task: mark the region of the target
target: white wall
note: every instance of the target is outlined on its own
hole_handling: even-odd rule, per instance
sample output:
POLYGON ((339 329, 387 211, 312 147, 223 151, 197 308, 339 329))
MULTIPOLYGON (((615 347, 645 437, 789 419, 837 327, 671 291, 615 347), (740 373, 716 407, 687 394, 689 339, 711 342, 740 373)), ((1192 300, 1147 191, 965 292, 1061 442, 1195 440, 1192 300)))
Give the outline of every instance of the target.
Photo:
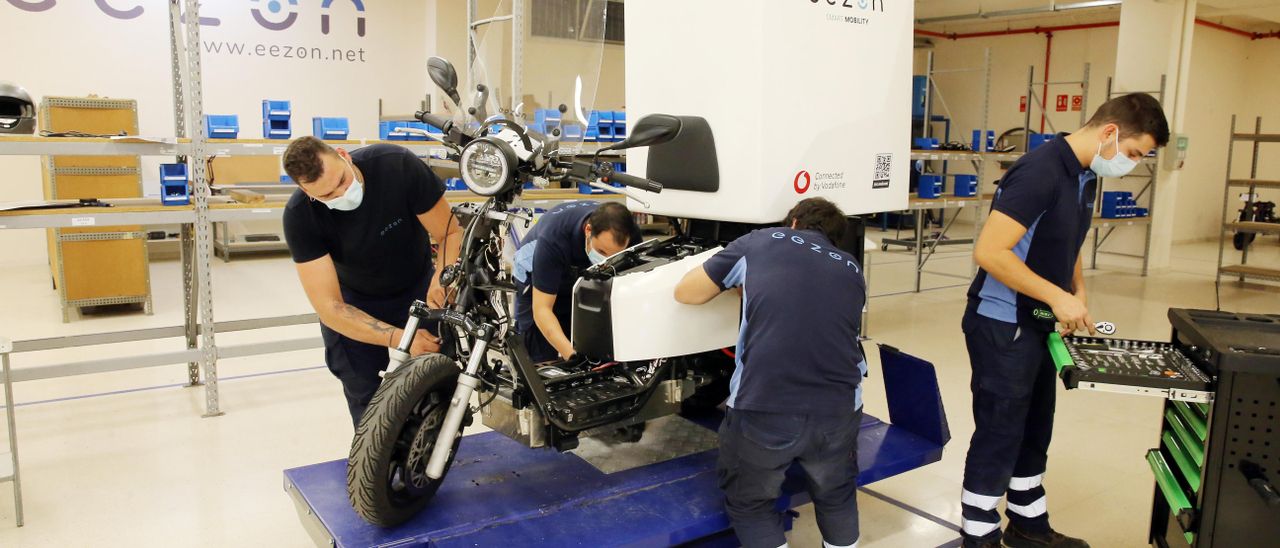
MULTIPOLYGON (((984 50, 990 48, 992 53, 991 108, 988 126, 999 132, 1024 125, 1024 115, 1019 112, 1019 98, 1026 93, 1028 67, 1035 66, 1035 81, 1043 82, 1047 38, 1039 33, 955 40, 934 38, 934 69, 940 71, 982 67, 984 50)), ((1091 111, 1100 105, 1105 95, 1106 78, 1114 73, 1116 28, 1103 28, 1055 33, 1053 37, 1049 81, 1080 81, 1083 77, 1084 63, 1091 63, 1089 97, 1086 109, 1091 111)), ((980 126, 983 86, 981 71, 936 75, 936 82, 953 116, 953 138, 968 142, 972 131, 980 126)), ((1081 95, 1079 86, 1050 86, 1046 130, 1073 131, 1079 127, 1080 112, 1057 113, 1052 100, 1057 94, 1081 95)), ((916 74, 924 74, 923 53, 917 53, 916 74)), ((1032 123, 1035 132, 1040 129, 1040 110, 1035 108, 1032 123)), ((1042 94, 1043 86, 1036 86, 1036 95, 1042 94)), ((933 112, 941 113, 939 104, 933 112)))
MULTIPOLYGON (((991 102, 987 126, 999 135, 1006 130, 1023 127, 1025 115, 1019 111, 1019 98, 1026 94, 1028 67, 1034 66, 1034 81, 1043 83, 1047 38, 1041 34, 1019 34, 1014 35, 953 40, 933 37, 935 72, 982 67, 986 48, 991 49, 991 102)), ((1049 81, 1079 81, 1083 79, 1085 62, 1090 64, 1090 83, 1085 112, 1090 115, 1105 100, 1107 78, 1114 74, 1117 28, 1100 28, 1055 33, 1051 49, 1049 81)), ((942 73, 935 76, 938 89, 952 116, 952 139, 969 143, 974 129, 980 128, 984 89, 983 72, 942 73)), ((1045 131, 1075 131, 1080 125, 1080 112, 1056 112, 1054 101, 1057 94, 1077 95, 1082 93, 1080 86, 1050 86, 1045 131)), ((999 178, 1003 173, 995 163, 990 163, 984 192, 994 192, 991 182, 999 178)), ((924 74, 927 53, 923 50, 917 50, 915 74, 924 74)), ((1039 132, 1041 109, 1032 106, 1032 129, 1039 132)), ((951 169, 967 173, 972 170, 952 164, 951 169)), ((960 218, 969 220, 974 212, 970 209, 960 218)), ((939 102, 932 110, 936 113, 943 113, 939 102)), ((1035 94, 1043 95, 1043 86, 1036 86, 1035 94)))
MULTIPOLYGON (((1255 116, 1264 116, 1264 131, 1280 133, 1280 46, 1280 40, 1253 40, 1204 26, 1195 27, 1185 132, 1193 142, 1177 191, 1172 241, 1183 242, 1216 239, 1220 221, 1226 162, 1227 135, 1232 113, 1240 116, 1240 124, 1251 131, 1255 116)), ((1024 123, 1017 104, 1025 89, 1028 65, 1036 66, 1035 80, 1042 81, 1046 39, 1043 35, 1015 35, 955 40, 933 38, 936 70, 982 67, 984 48, 992 49, 992 76, 990 126, 998 133, 1024 123)), ((1079 80, 1083 63, 1091 62, 1091 83, 1087 108, 1090 115, 1105 99, 1107 77, 1113 76, 1117 54, 1117 27, 1055 33, 1053 42, 1050 81, 1079 80)), ((980 72, 937 75, 936 81, 954 117, 952 138, 968 142, 973 129, 979 126, 983 91, 980 72)), ((1118 230, 1107 248, 1128 252, 1141 251, 1142 230, 1118 230)), ((1280 178, 1280 145, 1269 151, 1263 144, 1259 173, 1261 178, 1280 178)), ((1050 113, 1048 120, 1060 131, 1073 131, 1079 125, 1078 113, 1050 113)), ((1235 176, 1248 176, 1249 152, 1236 148, 1235 176)), ((1108 189, 1138 190, 1145 181, 1135 179, 1122 183, 1108 182, 1108 189)), ((916 74, 924 73, 925 51, 916 51, 916 74)), ((1075 90, 1051 87, 1050 98, 1060 93, 1076 94, 1075 90)), ((1158 73, 1152 73, 1150 89, 1158 85, 1158 73)), ((1267 199, 1280 200, 1280 195, 1263 194, 1267 199)), ((1033 118, 1033 127, 1039 128, 1038 112, 1033 118)), ((998 178, 999 170, 989 174, 998 178)))
MULTIPOLYGON (((388 113, 412 113, 426 93, 438 93, 429 87, 425 69, 426 57, 435 50, 436 1, 388 2, 365 1, 366 36, 356 33, 356 10, 353 2, 335 1, 330 9, 322 11, 316 1, 296 6, 297 19, 287 30, 269 31, 256 22, 251 10, 260 6, 248 0, 205 2, 202 16, 219 18, 220 25, 201 27, 205 113, 239 114, 242 138, 261 137, 261 99, 292 100, 294 136, 310 134, 312 116, 348 116, 354 138, 377 138, 378 99, 383 99, 388 113), (343 60, 296 59, 300 47, 310 57, 315 47, 327 58, 342 49, 343 60), (331 33, 321 34, 321 13, 330 12, 331 33), (227 54, 227 44, 244 44, 246 54, 227 54), (222 54, 209 50, 224 47, 222 54), (279 46, 272 58, 271 46, 279 46)), ((138 100, 140 132, 145 135, 173 135, 167 3, 162 0, 134 0, 145 9, 139 17, 124 21, 107 16, 91 2, 60 0, 52 9, 39 13, 24 12, 8 2, 0 2, 0 18, 6 29, 0 36, 0 51, 7 51, 0 77, 23 85, 34 97, 97 95, 138 100)), ((0 157, 0 201, 41 198, 38 158, 0 157)), ((33 264, 46 262, 43 231, 0 231, 3 264, 33 264)), ((154 165, 163 159, 152 159, 144 171, 145 193, 158 194, 154 165)), ((280 23, 289 12, 262 17, 280 23)))
MULTIPOLYGON (((1252 128, 1256 116, 1263 116, 1263 131, 1267 133, 1280 133, 1280 40, 1275 38, 1249 42, 1245 72, 1245 83, 1248 99, 1248 109, 1244 114, 1242 121, 1247 127, 1252 128)), ((1258 178, 1280 180, 1280 144, 1264 144, 1260 156, 1258 178)), ((1280 195, 1274 192, 1265 195, 1269 200, 1280 201, 1280 195)), ((1247 167, 1246 160, 1238 163, 1247 167)), ((1240 175, 1248 175, 1243 170, 1240 175)))
MULTIPOLYGON (((1254 43, 1247 38, 1200 26, 1195 31, 1185 132, 1191 141, 1186 164, 1181 174, 1175 208, 1173 242, 1187 242, 1217 238, 1221 221, 1221 212, 1226 172, 1228 136, 1231 115, 1250 116, 1243 123, 1252 127, 1252 109, 1249 105, 1254 93, 1276 97, 1256 88, 1252 93, 1246 87, 1249 54, 1254 43)), ((1247 166, 1247 153, 1236 155, 1238 166, 1247 166)))

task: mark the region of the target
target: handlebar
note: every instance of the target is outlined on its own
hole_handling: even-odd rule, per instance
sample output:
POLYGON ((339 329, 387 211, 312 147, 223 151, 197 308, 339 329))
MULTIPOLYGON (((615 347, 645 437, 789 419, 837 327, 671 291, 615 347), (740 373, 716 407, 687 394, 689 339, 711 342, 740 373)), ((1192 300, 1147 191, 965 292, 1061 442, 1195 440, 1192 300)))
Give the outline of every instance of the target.
POLYGON ((469 132, 454 123, 452 119, 448 117, 429 113, 421 111, 417 111, 414 116, 420 121, 430 125, 439 129, 444 133, 444 144, 458 147, 462 147, 471 141, 473 137, 469 132))
POLYGON ((570 169, 566 179, 572 183, 593 183, 597 181, 610 182, 616 182, 630 187, 655 193, 660 193, 663 187, 660 183, 620 172, 613 172, 613 164, 605 162, 590 162, 576 160, 562 165, 570 169))
POLYGON ((414 116, 420 121, 428 124, 441 130, 443 133, 448 134, 452 128, 453 122, 450 118, 421 111, 417 111, 414 116))
POLYGON ((607 182, 614 182, 621 183, 629 187, 656 193, 662 192, 663 186, 659 183, 644 178, 638 177, 621 172, 612 172, 601 179, 607 182))

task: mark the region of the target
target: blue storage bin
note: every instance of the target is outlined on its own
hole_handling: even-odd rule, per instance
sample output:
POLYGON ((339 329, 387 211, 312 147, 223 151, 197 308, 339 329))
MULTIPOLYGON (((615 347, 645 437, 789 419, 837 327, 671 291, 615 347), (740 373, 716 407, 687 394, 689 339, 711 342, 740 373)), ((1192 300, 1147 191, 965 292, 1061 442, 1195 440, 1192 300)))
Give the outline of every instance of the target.
POLYGON ((237 115, 205 115, 207 137, 211 139, 236 139, 238 136, 239 125, 237 115))
POLYGON ((626 115, 625 111, 613 111, 614 120, 613 135, 615 140, 620 141, 626 138, 627 133, 626 122, 626 115))
POLYGON ((1103 192, 1101 215, 1102 217, 1111 219, 1120 218, 1126 218, 1136 216, 1136 200, 1134 200, 1130 192, 1119 191, 1103 192))
POLYGON ((262 105, 263 119, 269 119, 286 120, 291 117, 291 102, 282 100, 263 100, 262 105))
POLYGON ((585 138, 583 125, 574 123, 565 123, 562 128, 561 142, 582 142, 585 138))
POLYGON ((557 109, 536 109, 534 123, 543 127, 548 131, 554 128, 562 126, 562 113, 557 109))
MULTIPOLYGON (((605 190, 592 187, 585 183, 578 183, 578 189, 580 194, 603 194, 607 192, 605 190)), ((624 185, 617 183, 610 183, 610 186, 617 188, 622 188, 624 185)))
POLYGON ((978 185, 977 175, 961 175, 956 175, 954 181, 954 195, 957 197, 973 197, 977 195, 978 185))
POLYGON ((313 135, 321 139, 328 140, 345 140, 349 135, 349 123, 347 118, 343 117, 313 117, 313 135))
POLYGON ((936 150, 939 146, 940 142, 936 139, 930 138, 914 138, 912 142, 913 144, 913 148, 917 150, 936 150))
POLYGON ((1055 134, 1048 134, 1032 133, 1030 136, 1028 152, 1033 150, 1046 143, 1053 140, 1056 136, 1055 134))
POLYGON ((916 119, 922 119, 924 116, 925 99, 928 83, 927 77, 923 75, 913 76, 912 89, 912 117, 916 119))
POLYGON ((987 131, 985 141, 982 137, 982 130, 974 130, 972 133, 971 147, 974 152, 986 152, 993 151, 995 147, 995 131, 987 131))
POLYGON ((449 178, 445 180, 446 190, 452 191, 456 191, 467 190, 465 183, 462 178, 449 178))
POLYGON ((404 131, 396 131, 399 128, 413 127, 414 122, 408 121, 384 121, 379 123, 379 137, 381 140, 394 141, 403 141, 408 140, 409 133, 404 131))
POLYGON ((939 175, 921 175, 919 179, 918 196, 924 199, 932 199, 941 197, 944 191, 943 177, 939 175))
POLYGON ((267 139, 288 139, 292 136, 291 121, 291 107, 289 101, 271 100, 262 100, 263 124, 263 137, 267 139))
POLYGON ((161 203, 166 206, 189 205, 190 201, 188 166, 184 163, 177 163, 173 164, 160 164, 159 168, 160 172, 161 203))

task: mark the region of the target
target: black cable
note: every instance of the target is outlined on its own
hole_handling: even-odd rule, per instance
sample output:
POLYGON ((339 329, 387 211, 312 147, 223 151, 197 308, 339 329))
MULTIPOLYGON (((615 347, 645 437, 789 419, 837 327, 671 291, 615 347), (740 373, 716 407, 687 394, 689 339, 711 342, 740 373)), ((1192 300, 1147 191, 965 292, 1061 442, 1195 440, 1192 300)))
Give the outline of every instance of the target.
POLYGON ((1220 274, 1215 281, 1215 311, 1220 312, 1222 311, 1221 302, 1221 287, 1220 274))
POLYGON ((77 131, 57 132, 46 130, 41 130, 39 134, 43 137, 65 137, 88 138, 107 138, 128 135, 124 131, 114 134, 96 134, 77 131))

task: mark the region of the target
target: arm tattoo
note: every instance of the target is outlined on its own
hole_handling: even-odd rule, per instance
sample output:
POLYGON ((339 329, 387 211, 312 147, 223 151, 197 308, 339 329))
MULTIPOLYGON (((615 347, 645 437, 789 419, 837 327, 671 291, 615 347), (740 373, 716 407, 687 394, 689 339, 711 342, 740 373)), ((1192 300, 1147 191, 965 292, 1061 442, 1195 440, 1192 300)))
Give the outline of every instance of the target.
POLYGON ((337 312, 347 319, 353 321, 362 323, 377 333, 389 333, 393 332, 395 328, 370 316, 352 305, 345 303, 336 303, 337 312))

